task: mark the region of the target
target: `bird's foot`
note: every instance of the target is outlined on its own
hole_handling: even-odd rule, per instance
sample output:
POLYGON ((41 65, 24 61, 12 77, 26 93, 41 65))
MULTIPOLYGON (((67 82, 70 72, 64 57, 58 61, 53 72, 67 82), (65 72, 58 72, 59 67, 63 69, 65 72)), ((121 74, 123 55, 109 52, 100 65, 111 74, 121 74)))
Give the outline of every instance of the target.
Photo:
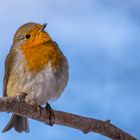
POLYGON ((45 107, 48 112, 49 110, 50 115, 49 113, 50 117, 49 115, 49 125, 52 126, 53 126, 53 125, 55 121, 55 115, 53 110, 49 104, 50 103, 46 103, 46 106, 45 107))
POLYGON ((19 102, 24 102, 25 100, 26 95, 27 97, 27 93, 20 93, 16 96, 16 100, 19 102))
POLYGON ((34 107, 34 111, 39 112, 40 112, 41 115, 41 109, 42 107, 34 102, 35 101, 31 101, 28 103, 34 107))

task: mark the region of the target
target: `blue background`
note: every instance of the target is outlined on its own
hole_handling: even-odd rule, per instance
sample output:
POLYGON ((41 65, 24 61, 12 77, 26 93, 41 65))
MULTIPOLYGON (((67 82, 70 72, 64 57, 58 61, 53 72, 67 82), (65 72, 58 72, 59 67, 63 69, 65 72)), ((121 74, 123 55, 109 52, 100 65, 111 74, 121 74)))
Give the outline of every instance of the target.
MULTIPOLYGON (((12 43, 13 36, 18 27, 23 24, 29 22, 48 23, 46 30, 59 45, 62 50, 69 60, 70 70, 70 79, 68 85, 60 99, 50 105, 55 109, 104 120, 110 119, 112 123, 116 125, 131 134, 140 139, 140 90, 140 9, 140 4, 139 0, 104 0, 29 0, 14 0, 10 1, 6 0, 1 0, 0 9, 0 67, 1 65, 0 74, 0 89, 2 94, 2 84, 4 72, 4 61, 12 43)), ((75 139, 86 140, 84 139, 90 140, 94 139, 99 140, 107 140, 108 138, 94 133, 84 134, 79 131, 69 128, 55 125, 54 127, 50 127, 34 120, 30 120, 30 133, 24 133, 20 134, 12 130, 7 133, 0 134, 0 139, 5 140, 10 140, 11 138, 15 140, 22 140, 45 139, 52 140, 56 139, 58 140, 65 139, 70 140, 75 139)), ((10 117, 7 113, 0 113, 0 132, 3 129, 10 117)))

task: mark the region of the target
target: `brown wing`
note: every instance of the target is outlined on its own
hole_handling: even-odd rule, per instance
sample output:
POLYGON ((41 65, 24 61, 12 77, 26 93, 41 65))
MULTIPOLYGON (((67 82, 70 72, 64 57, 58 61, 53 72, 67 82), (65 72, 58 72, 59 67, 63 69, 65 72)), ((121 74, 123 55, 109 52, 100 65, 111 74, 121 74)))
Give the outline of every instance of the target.
POLYGON ((58 47, 59 47, 57 43, 54 41, 52 42, 58 47))
POLYGON ((5 64, 5 73, 3 81, 3 96, 7 96, 6 93, 8 80, 9 80, 10 73, 13 66, 14 55, 14 51, 15 50, 11 49, 6 59, 5 64))

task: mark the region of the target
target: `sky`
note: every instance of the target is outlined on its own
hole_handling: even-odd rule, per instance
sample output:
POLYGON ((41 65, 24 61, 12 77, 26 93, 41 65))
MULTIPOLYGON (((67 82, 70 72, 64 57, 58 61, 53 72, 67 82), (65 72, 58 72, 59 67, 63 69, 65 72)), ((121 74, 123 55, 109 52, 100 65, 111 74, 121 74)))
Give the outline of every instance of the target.
MULTIPOLYGON (((0 53, 1 51, 0 60, 1 67, 0 72, 0 85, 1 97, 2 95, 2 86, 4 71, 4 62, 12 43, 13 36, 18 27, 27 22, 48 23, 46 30, 51 36, 56 41, 67 58, 69 62, 69 70, 70 78, 67 86, 61 97, 55 102, 51 103, 52 108, 85 116, 103 120, 110 119, 112 123, 127 132, 140 139, 140 90, 140 46, 139 48, 140 40, 140 4, 139 0, 116 0, 118 1, 110 0, 49 0, 13 0, 10 2, 7 0, 1 0, 0 9, 0 53)), ((32 140, 37 138, 53 140, 57 138, 57 140, 65 139, 69 140, 78 138, 78 139, 83 140, 87 139, 90 140, 94 139, 99 140, 108 140, 108 138, 94 133, 84 134, 77 130, 62 126, 55 125, 51 127, 30 119, 30 133, 24 133, 20 134, 12 130, 6 133, 0 135, 0 139, 5 140, 13 139, 16 140, 23 140, 28 139, 32 140)), ((12 114, 2 113, 0 115, 0 132, 4 128, 11 115, 12 114)))

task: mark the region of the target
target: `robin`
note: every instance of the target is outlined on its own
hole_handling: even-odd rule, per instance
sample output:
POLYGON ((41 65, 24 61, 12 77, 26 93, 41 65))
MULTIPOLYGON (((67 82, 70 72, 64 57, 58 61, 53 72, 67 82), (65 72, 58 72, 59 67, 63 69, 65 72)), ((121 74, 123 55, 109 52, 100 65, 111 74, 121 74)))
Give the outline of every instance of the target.
MULTIPOLYGON (((56 42, 54 42, 48 33, 44 31, 46 24, 41 25, 37 23, 28 23, 21 26, 16 32, 13 39, 13 43, 5 62, 5 73, 3 85, 3 96, 13 96, 23 94, 21 93, 26 93, 25 102, 38 105, 42 105, 48 103, 48 101, 53 100, 59 98, 67 84, 68 78, 68 65, 67 60, 58 46, 56 42)), ((16 131, 21 132, 28 132, 29 128, 27 118, 13 113, 10 120, 2 132, 10 130, 13 126, 16 131)))

